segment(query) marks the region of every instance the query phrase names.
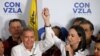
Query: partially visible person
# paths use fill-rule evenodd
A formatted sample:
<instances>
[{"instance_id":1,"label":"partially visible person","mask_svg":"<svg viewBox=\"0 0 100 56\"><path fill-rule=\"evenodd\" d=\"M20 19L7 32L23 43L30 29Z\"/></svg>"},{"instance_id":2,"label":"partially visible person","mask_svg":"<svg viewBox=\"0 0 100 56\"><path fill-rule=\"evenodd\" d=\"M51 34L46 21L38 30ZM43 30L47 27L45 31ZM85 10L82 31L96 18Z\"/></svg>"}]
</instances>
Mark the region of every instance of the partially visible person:
<instances>
[{"instance_id":1,"label":"partially visible person","mask_svg":"<svg viewBox=\"0 0 100 56\"><path fill-rule=\"evenodd\" d=\"M3 42L0 38L0 56L4 56L4 47Z\"/></svg>"},{"instance_id":2,"label":"partially visible person","mask_svg":"<svg viewBox=\"0 0 100 56\"><path fill-rule=\"evenodd\" d=\"M58 46L57 48L54 44L51 48L44 53L43 54L42 56L61 56L61 53L59 49L58 50ZM61 39L62 35L62 34L61 30L59 26L56 26L52 27L52 28L56 36L60 39ZM44 37L45 37L45 36L44 35Z\"/></svg>"},{"instance_id":3,"label":"partially visible person","mask_svg":"<svg viewBox=\"0 0 100 56\"><path fill-rule=\"evenodd\" d=\"M46 37L45 40L42 40L38 42L35 41L35 37L36 38L34 30L30 28L27 28L23 29L23 31L21 35L21 37L22 43L12 48L12 51L11 56L42 56L42 53L49 49L50 47L54 45L54 42L52 37L52 33L49 33L49 28L51 28L49 22L48 20L48 22L44 22L45 24ZM49 12L47 8L44 8L44 9L42 14L43 18L49 18Z\"/></svg>"},{"instance_id":4,"label":"partially visible person","mask_svg":"<svg viewBox=\"0 0 100 56\"><path fill-rule=\"evenodd\" d=\"M81 17L78 17L74 18L74 20L72 24L73 25L78 25L82 22L87 21L85 18Z\"/></svg>"},{"instance_id":5,"label":"partially visible person","mask_svg":"<svg viewBox=\"0 0 100 56\"><path fill-rule=\"evenodd\" d=\"M53 26L51 27L53 28L57 31L56 32L55 31L56 35L60 35L58 36L61 40L66 41L66 37L68 36L68 32L65 28L65 27ZM45 27L43 27L38 30L39 40L44 40L45 38L44 34L45 36Z\"/></svg>"},{"instance_id":6,"label":"partially visible person","mask_svg":"<svg viewBox=\"0 0 100 56\"><path fill-rule=\"evenodd\" d=\"M95 45L94 56L100 56L100 39L95 41L96 42Z\"/></svg>"},{"instance_id":7,"label":"partially visible person","mask_svg":"<svg viewBox=\"0 0 100 56\"><path fill-rule=\"evenodd\" d=\"M97 33L96 40L100 40L100 31Z\"/></svg>"},{"instance_id":8,"label":"partially visible person","mask_svg":"<svg viewBox=\"0 0 100 56\"><path fill-rule=\"evenodd\" d=\"M22 21L19 19L11 19L9 22L9 29L8 29L11 35L11 37L10 35L8 39L4 41L4 47L5 49L4 54L10 56L11 56L11 51L12 47L16 46L16 44L17 46L20 41L20 35L22 31L23 27L22 25Z\"/></svg>"},{"instance_id":9,"label":"partially visible person","mask_svg":"<svg viewBox=\"0 0 100 56\"><path fill-rule=\"evenodd\" d=\"M66 40L68 36L68 32L66 28L65 27L61 27L62 37L61 38L65 43L66 41Z\"/></svg>"},{"instance_id":10,"label":"partially visible person","mask_svg":"<svg viewBox=\"0 0 100 56\"><path fill-rule=\"evenodd\" d=\"M85 35L85 32L84 29L81 27L80 26L73 26L69 29L69 36L68 36L68 40L67 40L68 42L66 43L61 40L54 34L53 30L49 28L49 33L52 33L53 35L51 35L53 37L53 40L55 44L60 50L61 51L61 56L66 56L69 55L69 56L86 56L87 54L84 52L86 48L86 35ZM44 18L44 22L47 22L47 24L49 24L50 25L50 21L49 21L49 18ZM67 52L68 51L68 53ZM69 54L68 54L69 53Z\"/></svg>"},{"instance_id":11,"label":"partially visible person","mask_svg":"<svg viewBox=\"0 0 100 56\"><path fill-rule=\"evenodd\" d=\"M54 26L52 28L56 36L58 36L61 39L62 36L62 33L61 30L59 26ZM43 40L45 39L45 33L44 35L43 38L40 39ZM44 29L45 30L45 29ZM45 31L44 32L45 32Z\"/></svg>"},{"instance_id":12,"label":"partially visible person","mask_svg":"<svg viewBox=\"0 0 100 56\"><path fill-rule=\"evenodd\" d=\"M87 50L88 55L94 55L94 51L93 53L94 50L94 47L95 41L92 39L96 37L93 37L94 26L93 25L88 19L87 21L81 22L80 25L85 31L86 36L86 40Z\"/></svg>"},{"instance_id":13,"label":"partially visible person","mask_svg":"<svg viewBox=\"0 0 100 56\"><path fill-rule=\"evenodd\" d=\"M62 42L62 41L55 36L54 38L55 44L61 51L62 56L68 56L66 55L71 56L86 56L87 54L88 53L84 52L86 48L86 38L85 33L83 29L84 28L82 28L79 26L72 26L69 30L69 35L68 36L67 43Z\"/></svg>"},{"instance_id":14,"label":"partially visible person","mask_svg":"<svg viewBox=\"0 0 100 56\"><path fill-rule=\"evenodd\" d=\"M62 36L61 28L59 26L56 26L52 27L52 28L56 36L58 36L60 39Z\"/></svg>"}]
</instances>

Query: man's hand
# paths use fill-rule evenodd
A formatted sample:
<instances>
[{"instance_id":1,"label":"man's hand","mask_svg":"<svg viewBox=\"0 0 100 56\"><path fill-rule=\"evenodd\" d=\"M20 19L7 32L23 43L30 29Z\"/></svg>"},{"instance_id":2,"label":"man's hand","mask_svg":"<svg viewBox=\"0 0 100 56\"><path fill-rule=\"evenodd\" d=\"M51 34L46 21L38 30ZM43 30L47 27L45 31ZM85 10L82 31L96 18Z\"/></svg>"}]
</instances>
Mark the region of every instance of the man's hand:
<instances>
[{"instance_id":1,"label":"man's hand","mask_svg":"<svg viewBox=\"0 0 100 56\"><path fill-rule=\"evenodd\" d=\"M42 12L42 16L44 20L45 26L49 26L50 24L50 20L49 22L50 17L49 10L48 8L44 8Z\"/></svg>"}]
</instances>

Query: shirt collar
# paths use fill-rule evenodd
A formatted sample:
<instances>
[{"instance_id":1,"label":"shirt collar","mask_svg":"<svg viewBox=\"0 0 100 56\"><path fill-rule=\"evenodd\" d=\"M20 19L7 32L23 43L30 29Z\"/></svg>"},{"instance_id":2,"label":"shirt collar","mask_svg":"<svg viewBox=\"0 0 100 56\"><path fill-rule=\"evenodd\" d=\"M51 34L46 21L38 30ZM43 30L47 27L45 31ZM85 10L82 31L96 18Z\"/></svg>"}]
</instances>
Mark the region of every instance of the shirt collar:
<instances>
[{"instance_id":1,"label":"shirt collar","mask_svg":"<svg viewBox=\"0 0 100 56\"><path fill-rule=\"evenodd\" d=\"M35 42L34 42L32 50L35 49L36 45ZM27 50L24 45L23 42L21 44L24 48L25 49Z\"/></svg>"},{"instance_id":2,"label":"shirt collar","mask_svg":"<svg viewBox=\"0 0 100 56\"><path fill-rule=\"evenodd\" d=\"M34 42L33 47L30 52L28 49L26 49L23 43L22 41L21 45L24 47L24 51L25 49L26 51L29 55L32 55L35 49L36 45L36 43Z\"/></svg>"}]
</instances>

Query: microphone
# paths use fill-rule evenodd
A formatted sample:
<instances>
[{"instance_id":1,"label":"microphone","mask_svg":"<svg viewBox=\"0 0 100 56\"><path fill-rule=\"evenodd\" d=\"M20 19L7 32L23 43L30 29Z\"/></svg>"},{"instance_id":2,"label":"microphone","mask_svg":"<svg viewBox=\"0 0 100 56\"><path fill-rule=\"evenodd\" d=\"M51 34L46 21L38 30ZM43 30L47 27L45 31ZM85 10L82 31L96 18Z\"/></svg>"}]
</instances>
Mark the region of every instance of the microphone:
<instances>
[{"instance_id":1,"label":"microphone","mask_svg":"<svg viewBox=\"0 0 100 56\"><path fill-rule=\"evenodd\" d=\"M66 56L69 56L69 52L67 50L66 52Z\"/></svg>"},{"instance_id":2,"label":"microphone","mask_svg":"<svg viewBox=\"0 0 100 56\"><path fill-rule=\"evenodd\" d=\"M69 45L69 41L67 39L66 41L66 45ZM69 56L69 51L66 51L66 56Z\"/></svg>"}]
</instances>

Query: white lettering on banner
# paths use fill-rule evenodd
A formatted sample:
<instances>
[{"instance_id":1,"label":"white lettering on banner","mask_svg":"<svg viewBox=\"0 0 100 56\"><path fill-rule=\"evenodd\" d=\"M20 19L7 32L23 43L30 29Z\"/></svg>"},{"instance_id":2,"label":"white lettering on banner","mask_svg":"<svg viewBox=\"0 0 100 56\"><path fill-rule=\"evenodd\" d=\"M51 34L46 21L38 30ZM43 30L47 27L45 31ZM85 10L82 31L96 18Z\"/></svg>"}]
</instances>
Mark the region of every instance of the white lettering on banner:
<instances>
[{"instance_id":1,"label":"white lettering on banner","mask_svg":"<svg viewBox=\"0 0 100 56\"><path fill-rule=\"evenodd\" d=\"M5 2L4 4L4 8L3 9L5 13L22 13L22 11L20 7L21 7L20 4L20 2Z\"/></svg>"},{"instance_id":2,"label":"white lettering on banner","mask_svg":"<svg viewBox=\"0 0 100 56\"><path fill-rule=\"evenodd\" d=\"M81 2L79 3L78 2L74 3L74 5L73 12L76 13L92 13L91 9L90 8L90 3L89 2L85 3Z\"/></svg>"}]
</instances>

